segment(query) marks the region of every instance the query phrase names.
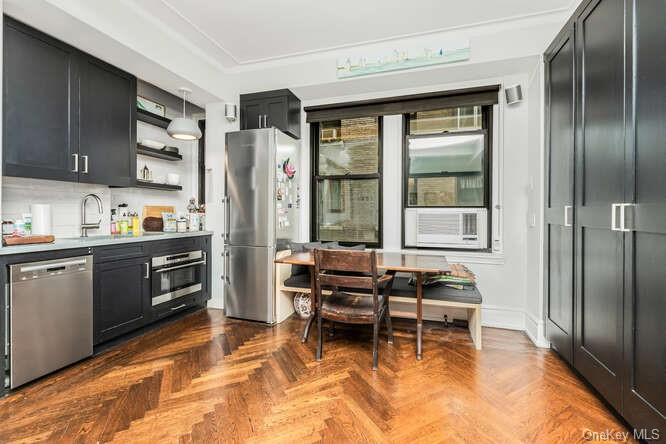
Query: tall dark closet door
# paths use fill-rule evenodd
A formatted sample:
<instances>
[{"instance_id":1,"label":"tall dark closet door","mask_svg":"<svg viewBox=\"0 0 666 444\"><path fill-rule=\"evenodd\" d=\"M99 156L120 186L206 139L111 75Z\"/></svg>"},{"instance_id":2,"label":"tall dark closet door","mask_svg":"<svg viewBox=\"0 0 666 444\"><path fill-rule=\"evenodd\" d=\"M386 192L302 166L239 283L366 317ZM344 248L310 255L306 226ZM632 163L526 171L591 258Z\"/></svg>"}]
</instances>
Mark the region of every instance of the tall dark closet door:
<instances>
[{"instance_id":1,"label":"tall dark closet door","mask_svg":"<svg viewBox=\"0 0 666 444\"><path fill-rule=\"evenodd\" d=\"M634 83L635 105L635 116L628 115L628 128L634 127L634 131L628 131L628 166L629 190L636 205L631 212L629 207L626 212L626 223L632 231L627 233L625 260L627 278L625 296L625 363L623 401L623 414L634 427L647 429L660 428L662 439L666 440L666 327L663 320L666 315L666 215L666 107L666 54L663 47L666 36L663 20L666 15L666 3L662 0L632 0L627 24L636 23L634 40L628 40L630 51L634 52L634 68L637 75Z\"/></svg>"},{"instance_id":2,"label":"tall dark closet door","mask_svg":"<svg viewBox=\"0 0 666 444\"><path fill-rule=\"evenodd\" d=\"M625 74L624 67L624 5L622 0L601 0L592 2L579 17L576 24L577 85L579 93L577 99L576 186L576 322L574 348L574 360L576 368L616 409L621 410L623 302L623 233L616 229L618 221L613 221L612 208L619 209L615 204L625 202L624 193L625 158L624 105Z\"/></svg>"},{"instance_id":3,"label":"tall dark closet door","mask_svg":"<svg viewBox=\"0 0 666 444\"><path fill-rule=\"evenodd\" d=\"M545 217L546 267L546 281L545 288L547 296L546 319L546 334L553 348L565 359L571 363L573 350L573 253L574 153L574 111L575 107L574 94L575 81L574 62L574 27L570 26L559 36L546 54L545 66L548 122L547 133L547 187Z\"/></svg>"}]
</instances>

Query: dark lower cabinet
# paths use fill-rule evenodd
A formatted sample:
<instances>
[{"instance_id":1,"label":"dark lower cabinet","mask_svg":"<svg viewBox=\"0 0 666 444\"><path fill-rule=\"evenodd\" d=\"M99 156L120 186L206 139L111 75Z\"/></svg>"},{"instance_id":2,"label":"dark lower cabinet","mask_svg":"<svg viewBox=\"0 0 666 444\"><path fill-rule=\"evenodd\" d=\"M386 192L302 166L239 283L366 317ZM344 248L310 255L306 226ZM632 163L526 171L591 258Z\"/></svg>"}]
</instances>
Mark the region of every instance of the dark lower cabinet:
<instances>
[{"instance_id":1,"label":"dark lower cabinet","mask_svg":"<svg viewBox=\"0 0 666 444\"><path fill-rule=\"evenodd\" d=\"M663 49L666 33L662 18L666 15L666 3L662 0L586 0L545 55L547 152L546 257L547 331L553 346L635 430L635 437L649 441L666 441L666 283L663 265L666 261L666 98L666 53ZM571 168L563 152L575 152L574 209L570 223L560 212L567 193L565 183ZM569 253L570 239L563 228L568 222L573 225L573 254ZM572 306L568 305L571 281L575 290ZM573 277L567 276L571 259L575 264ZM575 99L573 113L567 98L571 93ZM571 39L574 43L575 59L570 59ZM568 353L569 339L573 337L573 353ZM570 86L571 72L576 81ZM575 134L573 147L568 141Z\"/></svg>"},{"instance_id":2,"label":"dark lower cabinet","mask_svg":"<svg viewBox=\"0 0 666 444\"><path fill-rule=\"evenodd\" d=\"M116 337L143 326L149 321L151 301L150 259L147 255L136 258L112 261L96 264L94 268L94 343L97 344Z\"/></svg>"}]
</instances>

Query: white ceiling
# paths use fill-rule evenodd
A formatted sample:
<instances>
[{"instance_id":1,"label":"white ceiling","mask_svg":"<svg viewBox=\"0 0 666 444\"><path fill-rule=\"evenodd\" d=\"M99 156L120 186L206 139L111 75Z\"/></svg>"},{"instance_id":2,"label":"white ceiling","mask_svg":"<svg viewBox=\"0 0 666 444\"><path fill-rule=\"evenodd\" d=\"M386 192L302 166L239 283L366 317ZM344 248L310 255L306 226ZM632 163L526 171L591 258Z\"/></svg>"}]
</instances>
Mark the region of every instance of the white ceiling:
<instances>
[{"instance_id":1,"label":"white ceiling","mask_svg":"<svg viewBox=\"0 0 666 444\"><path fill-rule=\"evenodd\" d=\"M243 64L404 37L429 33L490 22L498 22L562 10L570 6L572 0L345 0L161 0L164 6L180 16L199 37L207 40L236 64Z\"/></svg>"}]
</instances>

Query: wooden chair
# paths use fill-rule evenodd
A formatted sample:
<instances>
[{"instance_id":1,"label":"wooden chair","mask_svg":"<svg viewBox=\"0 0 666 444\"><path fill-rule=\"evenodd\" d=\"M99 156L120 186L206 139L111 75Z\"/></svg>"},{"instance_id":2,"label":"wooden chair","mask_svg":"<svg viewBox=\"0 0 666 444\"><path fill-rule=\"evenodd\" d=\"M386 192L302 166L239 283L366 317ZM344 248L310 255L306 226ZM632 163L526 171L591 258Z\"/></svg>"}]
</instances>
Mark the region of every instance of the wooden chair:
<instances>
[{"instance_id":1,"label":"wooden chair","mask_svg":"<svg viewBox=\"0 0 666 444\"><path fill-rule=\"evenodd\" d=\"M318 333L318 341L316 355L318 361L322 359L323 346L322 319L343 323L360 324L373 324L373 371L378 368L378 339L381 320L385 317L388 334L388 342L393 344L393 335L389 307L389 297L393 283L393 274L378 276L376 255L375 251L328 250L314 249L315 265L315 286L317 306L316 310ZM363 291L368 295L349 294ZM323 290L331 290L331 294L324 294Z\"/></svg>"}]
</instances>

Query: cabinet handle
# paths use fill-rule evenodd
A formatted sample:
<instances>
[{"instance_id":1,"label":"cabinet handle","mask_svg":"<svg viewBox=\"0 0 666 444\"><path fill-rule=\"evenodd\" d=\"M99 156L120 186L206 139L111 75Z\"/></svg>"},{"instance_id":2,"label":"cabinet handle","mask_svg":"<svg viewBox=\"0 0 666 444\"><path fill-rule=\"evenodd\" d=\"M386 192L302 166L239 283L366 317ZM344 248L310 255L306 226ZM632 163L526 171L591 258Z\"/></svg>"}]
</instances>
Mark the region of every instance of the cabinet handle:
<instances>
[{"instance_id":1,"label":"cabinet handle","mask_svg":"<svg viewBox=\"0 0 666 444\"><path fill-rule=\"evenodd\" d=\"M178 310L187 306L187 304L181 304L175 307L170 308L170 311L173 311Z\"/></svg>"},{"instance_id":2,"label":"cabinet handle","mask_svg":"<svg viewBox=\"0 0 666 444\"><path fill-rule=\"evenodd\" d=\"M88 159L88 155L84 155L80 157L83 159L84 166L83 167L82 173L87 174L88 174L88 166L89 164Z\"/></svg>"},{"instance_id":3,"label":"cabinet handle","mask_svg":"<svg viewBox=\"0 0 666 444\"><path fill-rule=\"evenodd\" d=\"M620 206L620 231L625 232L630 232L634 230L631 228L627 228L626 225L626 208L628 207L632 208L636 205L632 203L622 203Z\"/></svg>"},{"instance_id":4,"label":"cabinet handle","mask_svg":"<svg viewBox=\"0 0 666 444\"><path fill-rule=\"evenodd\" d=\"M264 128L268 128L269 126L268 127L267 115L264 115Z\"/></svg>"},{"instance_id":5,"label":"cabinet handle","mask_svg":"<svg viewBox=\"0 0 666 444\"><path fill-rule=\"evenodd\" d=\"M72 155L74 159L74 166L73 170L70 171L72 172L78 172L79 168L79 155L77 154L72 154Z\"/></svg>"},{"instance_id":6,"label":"cabinet handle","mask_svg":"<svg viewBox=\"0 0 666 444\"><path fill-rule=\"evenodd\" d=\"M259 115L258 118L258 128L262 128L262 115Z\"/></svg>"},{"instance_id":7,"label":"cabinet handle","mask_svg":"<svg viewBox=\"0 0 666 444\"><path fill-rule=\"evenodd\" d=\"M150 265L147 261L145 264L144 262L145 267L145 271L144 278L146 279L150 279Z\"/></svg>"},{"instance_id":8,"label":"cabinet handle","mask_svg":"<svg viewBox=\"0 0 666 444\"><path fill-rule=\"evenodd\" d=\"M572 208L573 207L569 205L565 205L564 208L564 227L572 227L573 224L569 222L569 212Z\"/></svg>"}]
</instances>

